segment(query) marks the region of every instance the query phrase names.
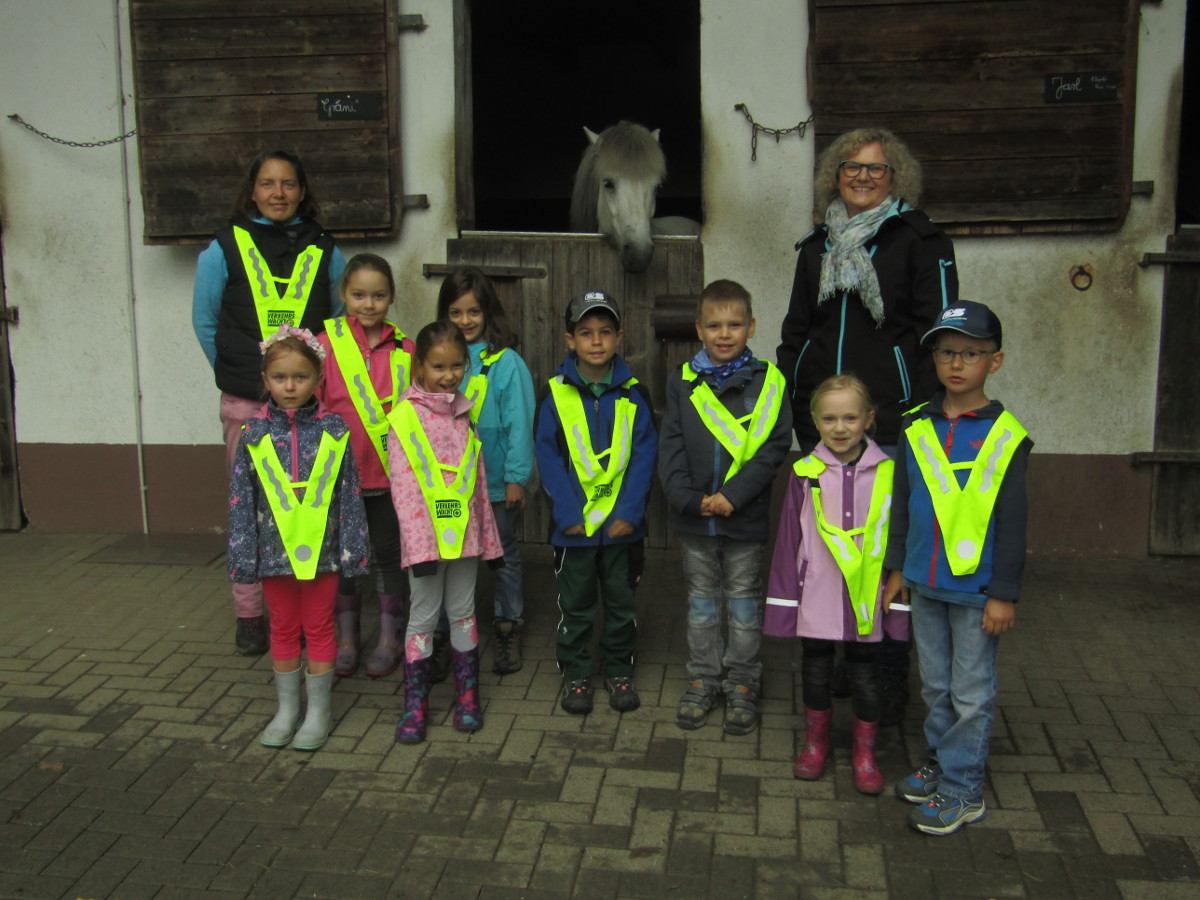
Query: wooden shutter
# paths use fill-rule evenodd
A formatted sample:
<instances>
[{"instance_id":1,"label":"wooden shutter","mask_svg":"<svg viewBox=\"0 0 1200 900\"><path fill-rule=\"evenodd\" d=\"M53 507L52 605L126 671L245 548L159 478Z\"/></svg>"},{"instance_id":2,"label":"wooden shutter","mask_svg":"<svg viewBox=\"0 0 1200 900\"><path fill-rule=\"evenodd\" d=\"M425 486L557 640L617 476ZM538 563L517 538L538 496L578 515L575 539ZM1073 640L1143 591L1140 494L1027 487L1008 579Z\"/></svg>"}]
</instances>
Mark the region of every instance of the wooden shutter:
<instances>
[{"instance_id":1,"label":"wooden shutter","mask_svg":"<svg viewBox=\"0 0 1200 900\"><path fill-rule=\"evenodd\" d=\"M265 5L232 0L132 0L130 9L135 63L136 108L146 243L174 243L207 238L228 220L248 164L259 151L280 148L297 154L304 163L312 191L320 206L320 222L342 236L396 234L402 210L398 114L398 50L392 4L386 0L283 0Z\"/></svg>"},{"instance_id":2,"label":"wooden shutter","mask_svg":"<svg viewBox=\"0 0 1200 900\"><path fill-rule=\"evenodd\" d=\"M920 206L952 233L1113 230L1121 226L1129 204L1137 49L1138 0L1091 0L1085 4L1028 0L813 0L811 42L813 106L818 151L843 132L874 123L895 131L922 163L925 186Z\"/></svg>"}]
</instances>

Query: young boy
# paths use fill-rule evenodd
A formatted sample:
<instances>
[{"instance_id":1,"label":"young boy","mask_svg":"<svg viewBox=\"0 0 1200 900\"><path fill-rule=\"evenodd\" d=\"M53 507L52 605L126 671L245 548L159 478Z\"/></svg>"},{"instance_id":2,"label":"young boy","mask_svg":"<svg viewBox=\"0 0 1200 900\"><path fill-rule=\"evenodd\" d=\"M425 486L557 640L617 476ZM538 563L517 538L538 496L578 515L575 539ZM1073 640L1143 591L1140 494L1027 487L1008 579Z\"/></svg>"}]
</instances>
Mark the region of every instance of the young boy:
<instances>
[{"instance_id":1,"label":"young boy","mask_svg":"<svg viewBox=\"0 0 1200 900\"><path fill-rule=\"evenodd\" d=\"M985 817L983 787L997 684L996 659L999 636L1013 626L1025 555L1026 497L1025 475L1032 442L1018 420L985 394L986 378L1000 369L1003 359L1001 323L992 311L981 303L960 301L944 310L921 343L932 350L941 389L930 402L906 414L896 458L892 515L885 566L890 572L884 598L885 610L896 597L909 598L927 713L924 725L930 761L896 785L897 795L919 805L909 813L909 825L927 834L948 834Z\"/></svg>"},{"instance_id":2,"label":"young boy","mask_svg":"<svg viewBox=\"0 0 1200 900\"><path fill-rule=\"evenodd\" d=\"M654 472L657 438L650 397L617 353L623 336L617 304L609 294L595 289L572 298L566 313L566 342L569 352L539 404L535 424L535 451L543 485L552 505L554 559L561 617L556 638L556 656L563 678L561 705L567 713L585 715L593 709L591 642L598 579L604 612L604 631L599 645L610 707L620 712L635 710L641 704L632 678L636 635L634 588L640 575L641 543L645 533L645 508Z\"/></svg>"},{"instance_id":3,"label":"young boy","mask_svg":"<svg viewBox=\"0 0 1200 900\"><path fill-rule=\"evenodd\" d=\"M670 508L670 527L679 537L688 601L689 684L678 705L676 725L689 730L703 726L723 691L726 698L724 731L736 735L748 734L758 726L757 700L760 689L763 585L760 578L769 535L770 493L775 474L790 448L792 422L783 376L772 363L755 358L746 344L756 331L749 292L737 282L719 279L702 291L697 311L696 332L704 347L668 380L666 409L659 449L659 473ZM728 644L722 640L722 618L728 615Z\"/></svg>"}]
</instances>

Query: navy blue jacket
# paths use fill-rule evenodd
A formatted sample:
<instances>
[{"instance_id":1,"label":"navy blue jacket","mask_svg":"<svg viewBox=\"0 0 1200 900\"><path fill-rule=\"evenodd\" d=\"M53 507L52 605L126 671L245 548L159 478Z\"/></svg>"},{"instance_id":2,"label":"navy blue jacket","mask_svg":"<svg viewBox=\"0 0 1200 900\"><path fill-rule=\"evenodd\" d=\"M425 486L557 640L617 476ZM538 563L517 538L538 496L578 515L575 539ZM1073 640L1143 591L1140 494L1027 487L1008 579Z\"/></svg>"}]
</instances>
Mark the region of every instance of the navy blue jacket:
<instances>
[{"instance_id":1,"label":"navy blue jacket","mask_svg":"<svg viewBox=\"0 0 1200 900\"><path fill-rule=\"evenodd\" d=\"M644 386L638 384L626 392L636 407L633 425L633 446L615 506L607 521L592 536L563 534L567 528L583 524L584 492L575 473L561 423L549 387L539 402L535 423L535 452L542 484L551 504L554 529L550 541L553 545L566 547L634 543L642 540L646 532L645 511L655 469L658 440L650 397ZM577 356L572 351L555 371L582 394L593 449L600 453L611 445L616 401L623 393L622 385L633 376L623 359L615 355L611 385L598 397L587 387L576 366ZM634 526L633 534L613 540L607 533L608 524L617 519L628 521Z\"/></svg>"}]
</instances>

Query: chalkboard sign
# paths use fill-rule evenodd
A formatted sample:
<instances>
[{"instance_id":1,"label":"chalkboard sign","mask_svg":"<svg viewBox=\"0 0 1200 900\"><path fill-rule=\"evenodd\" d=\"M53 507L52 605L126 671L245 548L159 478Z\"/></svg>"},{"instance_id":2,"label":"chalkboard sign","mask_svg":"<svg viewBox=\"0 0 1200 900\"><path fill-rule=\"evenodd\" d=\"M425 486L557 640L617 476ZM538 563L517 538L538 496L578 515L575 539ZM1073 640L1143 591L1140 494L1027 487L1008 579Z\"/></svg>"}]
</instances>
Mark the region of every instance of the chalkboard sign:
<instances>
[{"instance_id":1,"label":"chalkboard sign","mask_svg":"<svg viewBox=\"0 0 1200 900\"><path fill-rule=\"evenodd\" d=\"M1116 102L1118 98L1118 89L1121 73L1113 71L1058 73L1045 76L1044 93L1044 101L1049 104L1060 103L1093 102Z\"/></svg>"},{"instance_id":2,"label":"chalkboard sign","mask_svg":"<svg viewBox=\"0 0 1200 900\"><path fill-rule=\"evenodd\" d=\"M383 93L376 91L366 91L364 92L348 92L317 95L317 111L318 119L324 121L339 120L379 120L383 118Z\"/></svg>"}]
</instances>

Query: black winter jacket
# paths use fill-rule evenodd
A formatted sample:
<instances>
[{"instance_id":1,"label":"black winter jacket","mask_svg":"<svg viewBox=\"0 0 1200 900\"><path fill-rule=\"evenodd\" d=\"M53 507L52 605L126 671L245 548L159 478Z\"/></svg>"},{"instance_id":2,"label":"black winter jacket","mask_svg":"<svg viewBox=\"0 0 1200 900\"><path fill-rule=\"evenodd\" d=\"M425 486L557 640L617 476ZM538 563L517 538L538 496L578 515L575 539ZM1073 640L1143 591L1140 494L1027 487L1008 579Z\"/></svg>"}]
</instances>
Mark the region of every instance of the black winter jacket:
<instances>
[{"instance_id":1,"label":"black winter jacket","mask_svg":"<svg viewBox=\"0 0 1200 900\"><path fill-rule=\"evenodd\" d=\"M866 243L879 280L886 319L879 328L857 294L850 293L818 303L821 262L827 250L828 228L820 226L796 244L799 254L788 312L783 323L777 361L787 381L792 404L794 429L802 450L813 447L819 438L808 407L811 391L831 374L854 374L867 384L877 408L875 440L882 445L897 444L903 412L928 399L938 387L931 354L921 351L918 343L942 309L958 299L958 281L952 241L921 211L910 209L901 201L895 213L884 220L874 237Z\"/></svg>"}]
</instances>

